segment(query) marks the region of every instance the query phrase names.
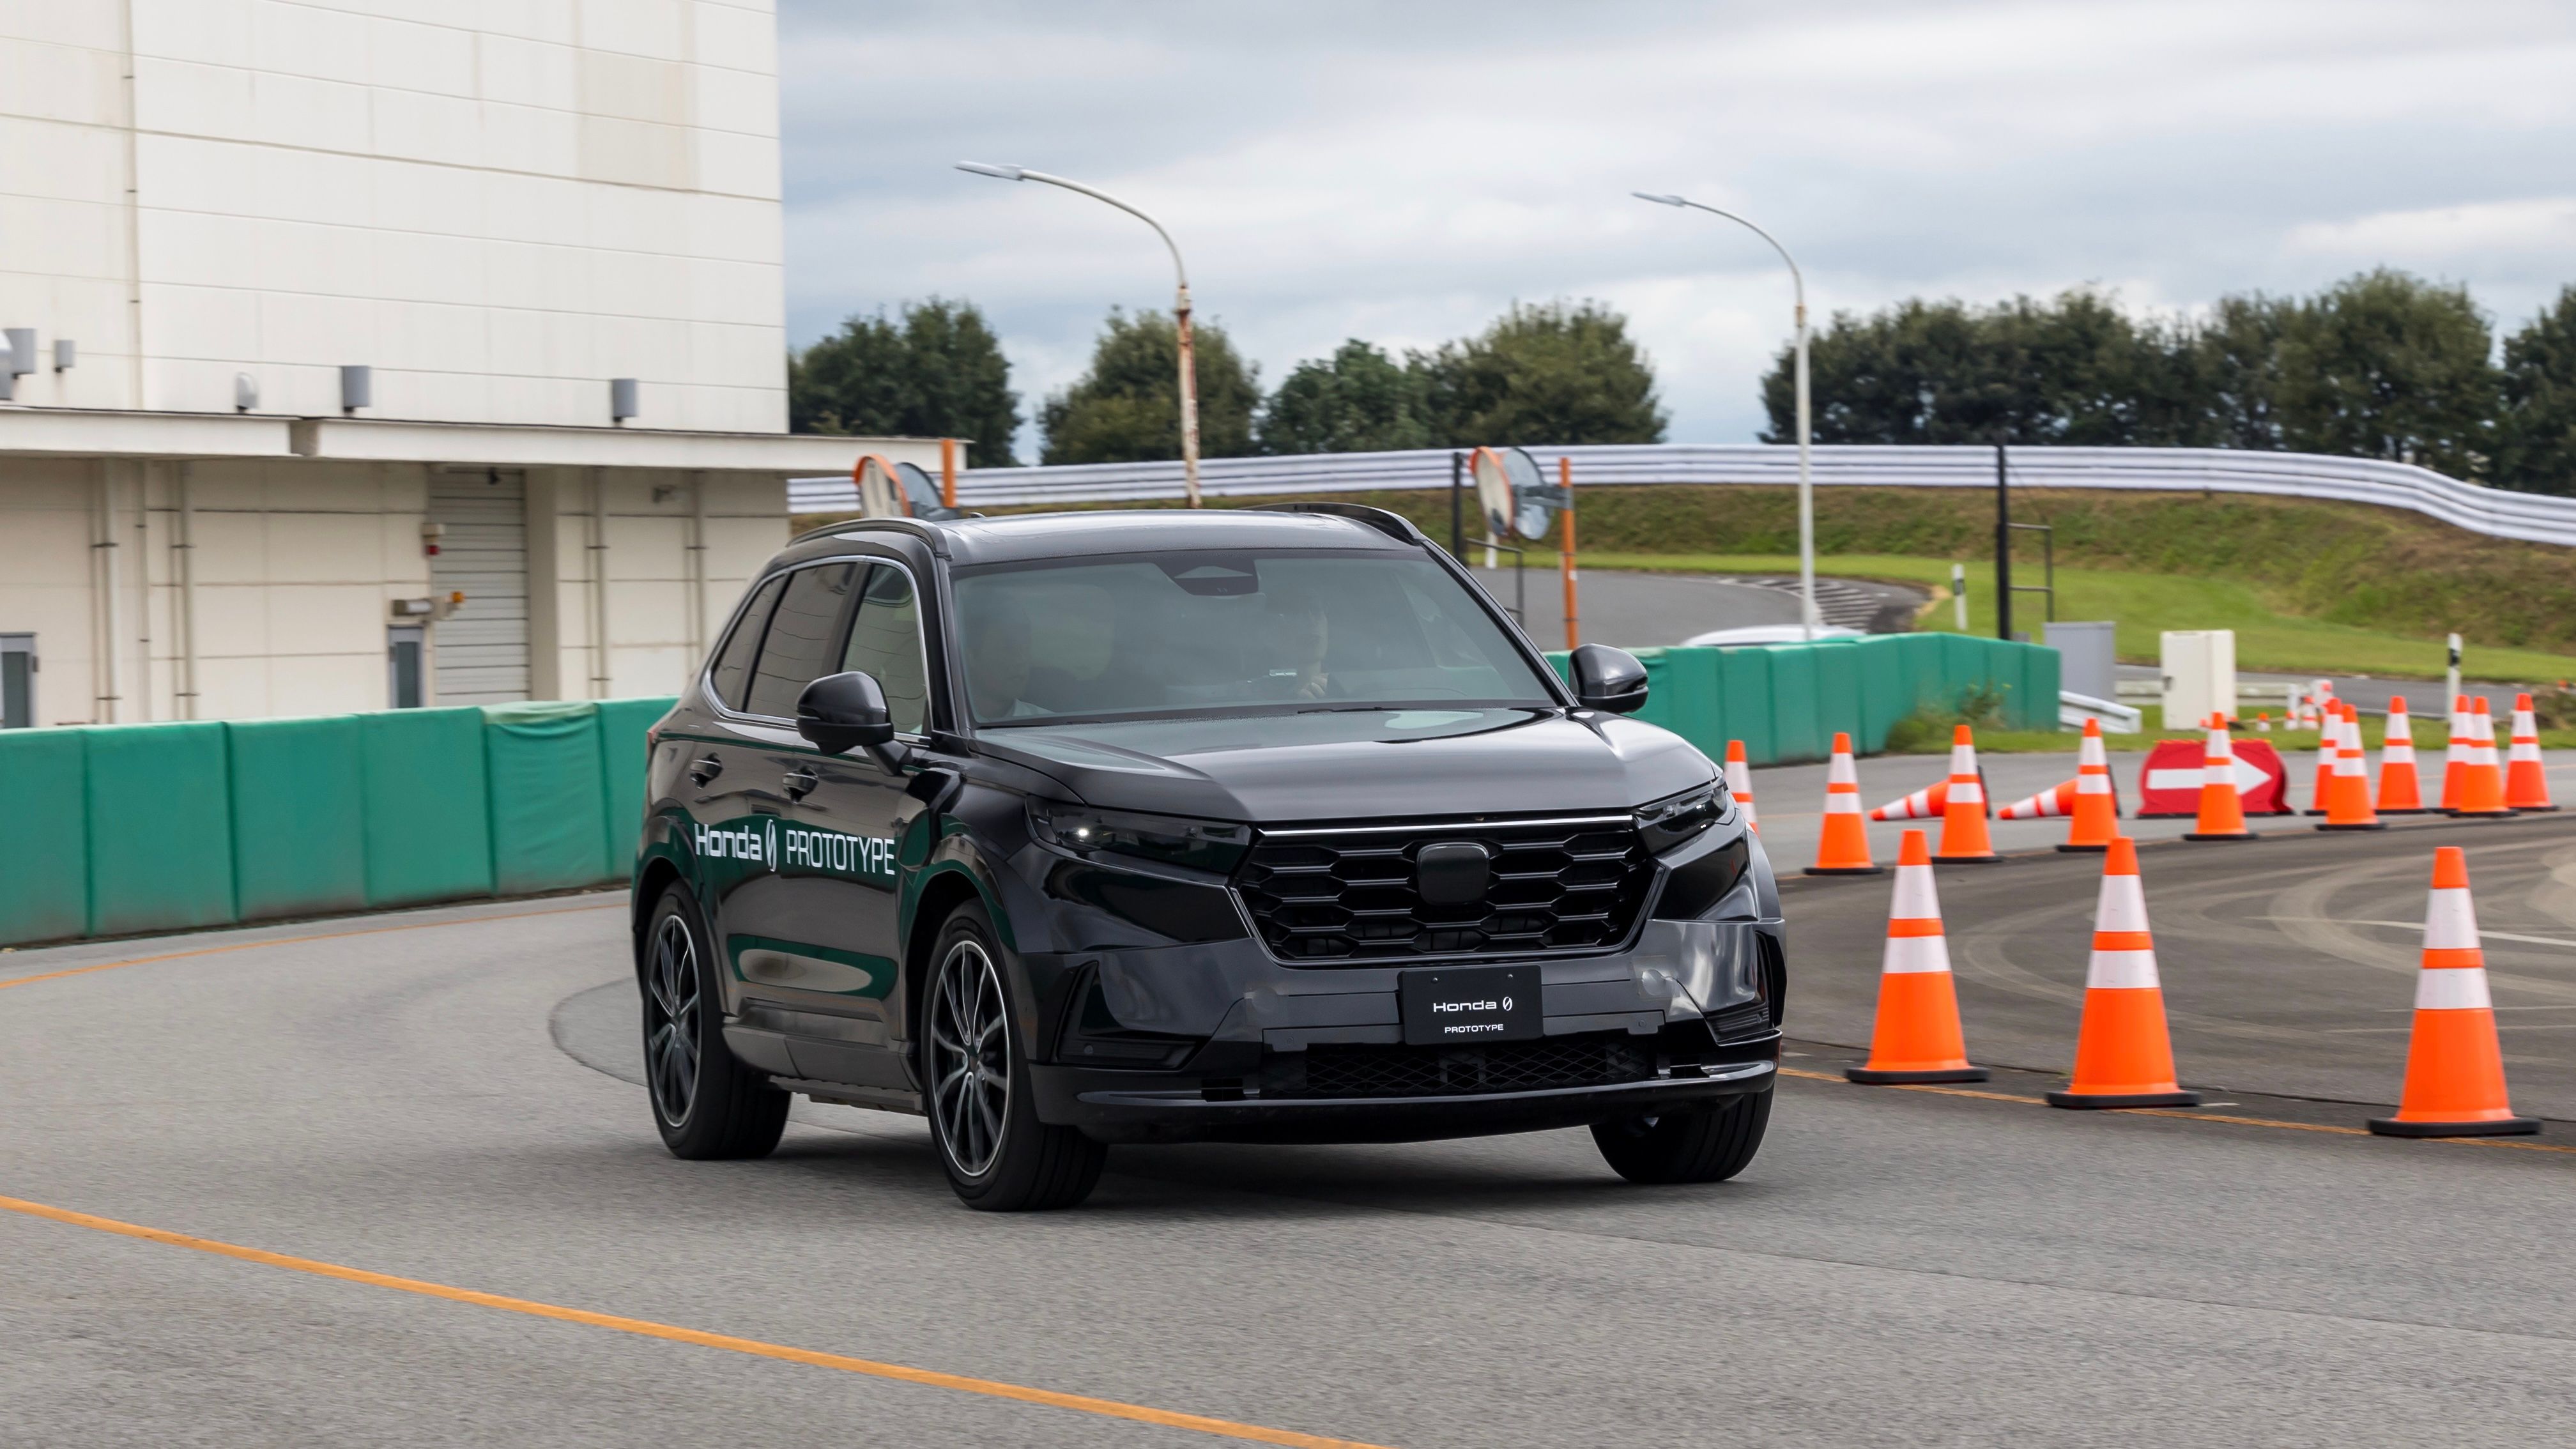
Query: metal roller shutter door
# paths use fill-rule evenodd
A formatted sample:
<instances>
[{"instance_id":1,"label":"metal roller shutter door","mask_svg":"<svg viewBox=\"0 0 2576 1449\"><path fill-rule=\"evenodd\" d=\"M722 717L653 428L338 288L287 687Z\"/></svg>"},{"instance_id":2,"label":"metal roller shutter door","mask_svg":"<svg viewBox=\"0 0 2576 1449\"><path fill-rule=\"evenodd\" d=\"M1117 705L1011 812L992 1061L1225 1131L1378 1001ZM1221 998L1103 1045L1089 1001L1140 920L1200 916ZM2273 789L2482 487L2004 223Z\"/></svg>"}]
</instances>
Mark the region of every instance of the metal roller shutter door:
<instances>
[{"instance_id":1,"label":"metal roller shutter door","mask_svg":"<svg viewBox=\"0 0 2576 1449\"><path fill-rule=\"evenodd\" d=\"M432 585L439 598L460 590L467 597L461 608L435 625L435 702L440 705L479 705L527 700L530 674L524 473L512 470L479 470L472 473L433 471L429 486L429 518L445 527L438 554L430 560Z\"/></svg>"}]
</instances>

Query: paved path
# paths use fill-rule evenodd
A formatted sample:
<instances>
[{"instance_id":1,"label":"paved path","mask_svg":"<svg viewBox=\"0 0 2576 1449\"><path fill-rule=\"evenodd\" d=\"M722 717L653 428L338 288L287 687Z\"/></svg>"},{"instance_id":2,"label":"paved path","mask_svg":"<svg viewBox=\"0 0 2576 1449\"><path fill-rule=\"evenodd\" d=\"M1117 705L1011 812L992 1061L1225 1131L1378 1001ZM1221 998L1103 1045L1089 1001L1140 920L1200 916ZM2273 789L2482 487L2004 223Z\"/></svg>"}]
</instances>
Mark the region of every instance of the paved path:
<instances>
[{"instance_id":1,"label":"paved path","mask_svg":"<svg viewBox=\"0 0 2576 1449\"><path fill-rule=\"evenodd\" d=\"M2565 1231L2570 1157L2179 1119L2056 1113L2029 1104L2038 1083L2009 1077L1978 1099L1787 1079L1769 1147L1746 1176L1723 1187L1642 1191L1615 1182L1579 1131L1418 1146L1121 1149L1091 1206L1047 1217L986 1218L954 1204L915 1120L804 1109L770 1161L684 1165L665 1156L619 1063L623 940L617 900L594 896L1 955L0 1030L0 1436L13 1445L1209 1444L1206 1434L1001 1394L1014 1385L1384 1445L2544 1443L2576 1419L2576 1241ZM2349 957L2405 938L2347 921L2358 948L2277 932L2199 945L2181 865L2149 852L2190 1076L2240 1075L2197 1024L2207 1017L2309 1034L2244 1038L2241 1056L2331 1074L2320 1035L2404 995L2402 975ZM2046 1066L2063 1053L2068 898L2090 899L2082 863L1999 866L1983 885L1946 874L1978 1049ZM1883 883L1793 885L1796 1026L1847 1041ZM2385 859L2292 909L2321 844L2244 847L2277 870L2273 914L2401 918L2418 907L2422 834L2362 843L2335 868ZM2474 864L2491 919L2542 935L2567 824L2498 826ZM191 1236L192 1246L31 1215L51 1208ZM2518 1082L2558 1103L2527 1035L2514 1038ZM2383 1084L2386 1043L2357 1036L2355 1081ZM2235 1097L2241 1116L2284 1117L2301 1104ZM1828 1075L1836 1049L1811 1045L1789 1068ZM886 1363L981 1381L890 1382ZM1973 922L2010 907L1992 956ZM2312 974L2342 992L2300 1018ZM787 1349L855 1356L860 1364L781 1361ZM2220 981L2264 999L2213 1006ZM617 1318L533 1317L535 1304ZM246 1261L206 1242L292 1256ZM2514 956L2499 977L2545 974Z\"/></svg>"}]
</instances>

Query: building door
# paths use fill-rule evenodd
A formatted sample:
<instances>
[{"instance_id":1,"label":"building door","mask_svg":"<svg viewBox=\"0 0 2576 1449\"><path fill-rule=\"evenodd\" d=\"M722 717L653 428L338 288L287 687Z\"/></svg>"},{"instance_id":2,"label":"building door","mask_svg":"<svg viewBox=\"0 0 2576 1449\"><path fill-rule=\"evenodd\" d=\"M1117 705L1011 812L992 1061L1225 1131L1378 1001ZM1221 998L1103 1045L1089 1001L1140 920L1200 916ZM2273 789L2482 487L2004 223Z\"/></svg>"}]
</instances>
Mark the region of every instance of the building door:
<instances>
[{"instance_id":1,"label":"building door","mask_svg":"<svg viewBox=\"0 0 2576 1449\"><path fill-rule=\"evenodd\" d=\"M515 702L528 699L530 672L524 472L506 469L432 470L429 480L428 518L443 530L434 539L439 551L430 558L432 590L439 599L461 591L466 598L453 614L437 623L433 675L436 703L445 706Z\"/></svg>"},{"instance_id":2,"label":"building door","mask_svg":"<svg viewBox=\"0 0 2576 1449\"><path fill-rule=\"evenodd\" d=\"M34 633L0 633L0 728L31 728L36 720L35 692L37 665Z\"/></svg>"},{"instance_id":3,"label":"building door","mask_svg":"<svg viewBox=\"0 0 2576 1449\"><path fill-rule=\"evenodd\" d=\"M389 705L397 709L419 708L423 703L422 657L424 650L424 627L397 625L388 629Z\"/></svg>"}]
</instances>

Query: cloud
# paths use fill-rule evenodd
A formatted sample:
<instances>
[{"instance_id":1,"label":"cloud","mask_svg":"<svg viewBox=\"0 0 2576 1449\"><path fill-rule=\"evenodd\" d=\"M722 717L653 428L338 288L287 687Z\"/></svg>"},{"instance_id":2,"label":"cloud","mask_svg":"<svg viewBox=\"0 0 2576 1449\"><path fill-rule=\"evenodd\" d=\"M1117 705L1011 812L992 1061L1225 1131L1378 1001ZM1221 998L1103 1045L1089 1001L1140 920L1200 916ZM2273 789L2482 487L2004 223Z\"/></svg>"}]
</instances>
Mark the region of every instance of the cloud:
<instances>
[{"instance_id":1,"label":"cloud","mask_svg":"<svg viewBox=\"0 0 2576 1449\"><path fill-rule=\"evenodd\" d=\"M2272 3L1550 5L1530 3L968 3L926 7L788 0L781 10L791 330L811 339L848 314L935 293L978 301L1005 336L1017 386L1032 400L1078 374L1105 309L1168 306L1170 266L1143 226L1082 196L954 173L959 158L1023 164L1081 178L1154 211L1187 251L1197 301L1271 377L1355 334L1400 350L1473 331L1514 300L1596 296L1625 308L1659 366L1676 439L1742 440L1762 427L1757 380L1789 332L1787 277L1760 240L1721 221L1629 200L1630 189L1677 190L1758 219L1799 256L1819 315L1925 294L1990 299L2098 282L2134 306L2197 306L2231 290L2303 291L2382 260L2464 280L2509 323L2576 278L2556 213L2576 139L2576 13L2550 4Z\"/></svg>"}]
</instances>

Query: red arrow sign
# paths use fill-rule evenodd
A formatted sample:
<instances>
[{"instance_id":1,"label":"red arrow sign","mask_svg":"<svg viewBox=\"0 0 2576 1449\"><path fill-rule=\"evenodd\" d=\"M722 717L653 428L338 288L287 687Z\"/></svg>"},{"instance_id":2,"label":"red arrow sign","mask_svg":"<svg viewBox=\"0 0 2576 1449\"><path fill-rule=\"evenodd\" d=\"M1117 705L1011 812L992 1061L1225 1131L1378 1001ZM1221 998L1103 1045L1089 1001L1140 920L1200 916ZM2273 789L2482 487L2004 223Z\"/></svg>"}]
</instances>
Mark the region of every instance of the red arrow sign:
<instances>
[{"instance_id":1,"label":"red arrow sign","mask_svg":"<svg viewBox=\"0 0 2576 1449\"><path fill-rule=\"evenodd\" d=\"M2142 805L2137 818L2167 818L2196 816L2203 773L2204 743L2200 740L2169 739L2158 743L2150 753L2141 774ZM2233 741L2234 779L2246 816L2295 814L2287 803L2287 773L2272 745L2260 740Z\"/></svg>"}]
</instances>

